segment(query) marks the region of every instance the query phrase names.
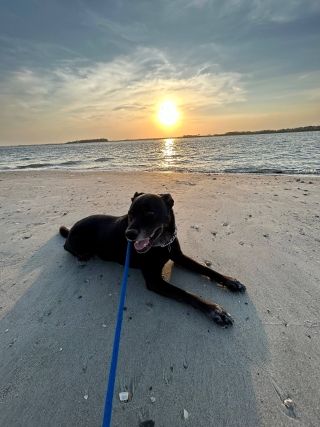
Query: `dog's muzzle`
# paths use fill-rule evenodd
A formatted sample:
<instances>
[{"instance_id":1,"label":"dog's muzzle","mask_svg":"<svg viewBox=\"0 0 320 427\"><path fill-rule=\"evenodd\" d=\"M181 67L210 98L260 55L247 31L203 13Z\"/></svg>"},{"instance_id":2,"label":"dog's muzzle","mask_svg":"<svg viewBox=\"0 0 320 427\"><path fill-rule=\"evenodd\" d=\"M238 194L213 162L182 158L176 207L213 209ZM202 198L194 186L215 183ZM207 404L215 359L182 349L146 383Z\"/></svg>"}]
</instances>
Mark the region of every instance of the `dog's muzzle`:
<instances>
[{"instance_id":1,"label":"dog's muzzle","mask_svg":"<svg viewBox=\"0 0 320 427\"><path fill-rule=\"evenodd\" d=\"M125 233L125 235L127 239L127 240L131 241L135 241L139 234L139 232L135 229L127 229Z\"/></svg>"},{"instance_id":2,"label":"dog's muzzle","mask_svg":"<svg viewBox=\"0 0 320 427\"><path fill-rule=\"evenodd\" d=\"M125 233L127 240L134 242L134 247L138 253L143 253L147 252L153 245L153 242L161 235L163 227L161 226L154 230L154 231L150 237L145 237L142 239L138 239L140 233L135 229L127 229Z\"/></svg>"}]
</instances>

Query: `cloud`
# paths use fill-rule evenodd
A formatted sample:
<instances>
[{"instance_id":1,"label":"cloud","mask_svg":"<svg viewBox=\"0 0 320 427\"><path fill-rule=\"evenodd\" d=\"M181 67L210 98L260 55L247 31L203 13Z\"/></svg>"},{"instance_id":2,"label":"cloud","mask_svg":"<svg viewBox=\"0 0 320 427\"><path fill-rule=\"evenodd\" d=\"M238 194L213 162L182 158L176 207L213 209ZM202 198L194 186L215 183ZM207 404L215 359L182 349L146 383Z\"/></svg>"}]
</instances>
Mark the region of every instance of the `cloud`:
<instances>
[{"instance_id":1,"label":"cloud","mask_svg":"<svg viewBox=\"0 0 320 427\"><path fill-rule=\"evenodd\" d=\"M111 61L80 65L71 61L65 61L58 67L44 71L24 68L17 70L0 83L0 93L2 104L6 106L3 122L18 120L26 121L58 119L64 121L110 120L114 117L125 116L127 120L146 118L155 112L156 103L164 97L173 97L186 111L209 110L215 106L244 101L246 92L242 75L238 73L218 71L211 63L204 63L192 66L182 63L176 64L161 51L153 48L138 48L129 55L120 56Z\"/></svg>"},{"instance_id":2,"label":"cloud","mask_svg":"<svg viewBox=\"0 0 320 427\"><path fill-rule=\"evenodd\" d=\"M85 12L85 19L84 21L87 26L93 28L98 29L103 32L108 34L114 40L112 41L121 46L122 42L137 43L144 41L148 36L148 29L146 23L142 21L138 22L131 22L126 24L114 21L98 13L92 9L87 8Z\"/></svg>"},{"instance_id":3,"label":"cloud","mask_svg":"<svg viewBox=\"0 0 320 427\"><path fill-rule=\"evenodd\" d=\"M39 40L29 40L17 37L10 37L0 34L0 55L2 59L0 66L0 70L4 71L7 67L9 72L22 65L31 67L36 64L39 68L40 64L51 62L52 59L59 58L60 62L64 59L71 58L74 60L79 56L75 51L62 45L54 43L46 42Z\"/></svg>"},{"instance_id":4,"label":"cloud","mask_svg":"<svg viewBox=\"0 0 320 427\"><path fill-rule=\"evenodd\" d=\"M134 104L128 104L120 105L114 108L113 107L113 111L138 111L145 110L149 107L145 105L141 105L137 103L132 103Z\"/></svg>"},{"instance_id":5,"label":"cloud","mask_svg":"<svg viewBox=\"0 0 320 427\"><path fill-rule=\"evenodd\" d=\"M192 7L198 8L202 8L206 6L210 3L210 0L189 0L187 1L183 1L183 3L181 5L187 8Z\"/></svg>"},{"instance_id":6,"label":"cloud","mask_svg":"<svg viewBox=\"0 0 320 427\"><path fill-rule=\"evenodd\" d=\"M288 0L280 2L276 0L251 0L252 6L249 16L253 21L268 21L276 23L285 23L297 20L306 15L316 13L320 11L320 3L316 0Z\"/></svg>"},{"instance_id":7,"label":"cloud","mask_svg":"<svg viewBox=\"0 0 320 427\"><path fill-rule=\"evenodd\" d=\"M180 12L189 9L196 9L203 10L204 13L210 14L216 24L218 19L229 17L245 22L255 21L264 22L285 23L297 20L305 16L320 12L320 4L318 0L284 0L280 2L277 0L226 0L222 2L219 0L171 0L167 6L171 12L176 11L178 17Z\"/></svg>"}]
</instances>

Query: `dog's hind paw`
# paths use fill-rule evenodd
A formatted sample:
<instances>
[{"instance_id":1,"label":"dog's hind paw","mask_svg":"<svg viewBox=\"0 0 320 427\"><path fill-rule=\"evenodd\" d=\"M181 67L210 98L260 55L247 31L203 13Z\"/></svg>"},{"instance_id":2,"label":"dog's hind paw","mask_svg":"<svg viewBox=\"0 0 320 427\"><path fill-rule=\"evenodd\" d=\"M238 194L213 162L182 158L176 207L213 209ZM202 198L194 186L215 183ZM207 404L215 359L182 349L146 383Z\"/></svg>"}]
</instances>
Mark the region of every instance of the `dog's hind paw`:
<instances>
[{"instance_id":1,"label":"dog's hind paw","mask_svg":"<svg viewBox=\"0 0 320 427\"><path fill-rule=\"evenodd\" d=\"M212 320L220 326L225 327L225 328L233 325L233 320L230 314L226 312L223 308L217 305L216 305L208 311L207 316Z\"/></svg>"},{"instance_id":2,"label":"dog's hind paw","mask_svg":"<svg viewBox=\"0 0 320 427\"><path fill-rule=\"evenodd\" d=\"M246 287L236 279L235 279L231 277L226 277L226 280L221 284L226 287L232 292L238 292L243 293L246 291Z\"/></svg>"}]
</instances>

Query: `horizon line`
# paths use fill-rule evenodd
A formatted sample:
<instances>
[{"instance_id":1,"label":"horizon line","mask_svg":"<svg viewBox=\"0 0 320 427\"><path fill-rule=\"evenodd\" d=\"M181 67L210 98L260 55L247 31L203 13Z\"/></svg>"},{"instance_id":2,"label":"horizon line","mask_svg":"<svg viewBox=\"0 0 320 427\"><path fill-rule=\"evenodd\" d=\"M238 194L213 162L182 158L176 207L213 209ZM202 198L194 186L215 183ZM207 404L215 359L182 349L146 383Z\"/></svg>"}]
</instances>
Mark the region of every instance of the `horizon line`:
<instances>
[{"instance_id":1,"label":"horizon line","mask_svg":"<svg viewBox=\"0 0 320 427\"><path fill-rule=\"evenodd\" d=\"M218 134L189 134L177 136L157 137L135 138L113 139L109 139L104 137L100 137L88 139L62 142L37 143L25 144L0 145L0 147L14 147L27 146L50 145L61 145L73 143L86 143L99 142L99 140L106 140L105 143L112 142L139 141L177 139L200 138L211 137L232 136L251 135L264 134L283 133L287 133L315 131L320 131L320 125L309 125L305 126L301 126L292 128L267 129L252 131L229 131L224 133Z\"/></svg>"}]
</instances>

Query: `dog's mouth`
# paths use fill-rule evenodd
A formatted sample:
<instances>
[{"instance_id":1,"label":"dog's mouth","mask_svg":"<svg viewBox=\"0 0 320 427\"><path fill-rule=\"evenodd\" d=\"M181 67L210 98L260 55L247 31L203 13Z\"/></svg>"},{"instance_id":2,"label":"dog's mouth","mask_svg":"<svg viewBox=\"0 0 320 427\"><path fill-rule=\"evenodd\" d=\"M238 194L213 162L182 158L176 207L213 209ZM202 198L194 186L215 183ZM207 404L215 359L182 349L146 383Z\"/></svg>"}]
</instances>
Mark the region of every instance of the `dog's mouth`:
<instances>
[{"instance_id":1,"label":"dog's mouth","mask_svg":"<svg viewBox=\"0 0 320 427\"><path fill-rule=\"evenodd\" d=\"M134 246L137 252L142 253L147 252L152 246L151 239L149 238L145 238L147 239L138 240L134 242Z\"/></svg>"},{"instance_id":2,"label":"dog's mouth","mask_svg":"<svg viewBox=\"0 0 320 427\"><path fill-rule=\"evenodd\" d=\"M139 240L136 240L134 243L134 247L138 253L144 253L146 252L153 246L153 242L159 238L162 232L162 226L160 226L154 231L150 237Z\"/></svg>"}]
</instances>

